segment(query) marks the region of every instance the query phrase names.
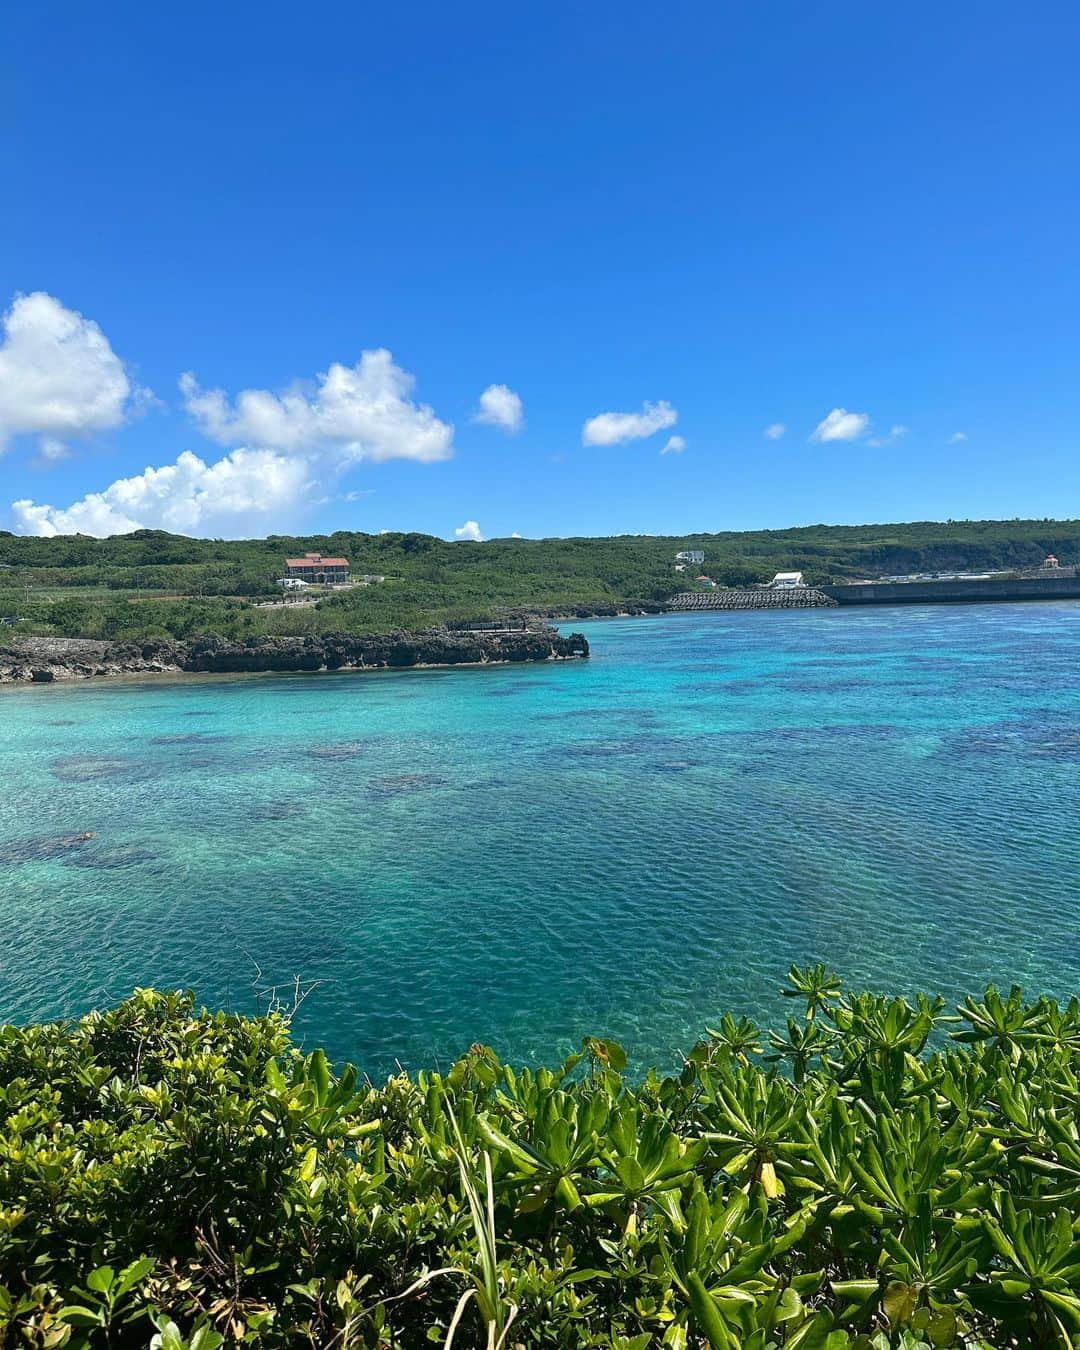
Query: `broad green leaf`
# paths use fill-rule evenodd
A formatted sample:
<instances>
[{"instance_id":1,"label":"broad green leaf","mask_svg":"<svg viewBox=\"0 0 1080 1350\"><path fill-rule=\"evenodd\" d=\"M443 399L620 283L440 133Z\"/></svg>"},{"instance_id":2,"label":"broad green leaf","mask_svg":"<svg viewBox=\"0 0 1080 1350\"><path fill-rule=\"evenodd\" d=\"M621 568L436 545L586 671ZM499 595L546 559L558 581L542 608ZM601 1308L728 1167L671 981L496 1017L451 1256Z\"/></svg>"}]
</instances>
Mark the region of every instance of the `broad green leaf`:
<instances>
[{"instance_id":1,"label":"broad green leaf","mask_svg":"<svg viewBox=\"0 0 1080 1350\"><path fill-rule=\"evenodd\" d=\"M98 1268L90 1272L85 1280L87 1288L97 1293L105 1294L111 1289L114 1279L114 1269L107 1265Z\"/></svg>"},{"instance_id":2,"label":"broad green leaf","mask_svg":"<svg viewBox=\"0 0 1080 1350\"><path fill-rule=\"evenodd\" d=\"M699 1326L709 1343L711 1350L732 1350L736 1344L730 1334L715 1301L696 1272L690 1272L687 1277L687 1291L692 1311Z\"/></svg>"}]
</instances>

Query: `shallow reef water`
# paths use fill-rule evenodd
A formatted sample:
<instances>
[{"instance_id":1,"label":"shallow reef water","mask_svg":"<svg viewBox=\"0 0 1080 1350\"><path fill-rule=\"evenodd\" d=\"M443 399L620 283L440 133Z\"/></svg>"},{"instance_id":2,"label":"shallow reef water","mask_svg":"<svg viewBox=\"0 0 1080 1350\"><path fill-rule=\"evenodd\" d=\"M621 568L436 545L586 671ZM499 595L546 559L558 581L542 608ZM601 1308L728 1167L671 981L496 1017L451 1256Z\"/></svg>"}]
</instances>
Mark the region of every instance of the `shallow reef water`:
<instances>
[{"instance_id":1,"label":"shallow reef water","mask_svg":"<svg viewBox=\"0 0 1080 1350\"><path fill-rule=\"evenodd\" d=\"M541 666L77 685L0 691L0 1020L74 1015L145 985L193 988L205 1003L254 1010L256 967L264 984L321 981L297 1017L298 1036L374 1073L447 1061L477 1040L515 1060L551 1059L592 1033L617 1037L640 1063L670 1064L726 1008L774 1022L789 1011L776 992L789 963L825 959L852 984L959 996L991 980L1069 996L1080 984L1080 604L1065 603L684 615L588 623L592 659Z\"/></svg>"}]
</instances>

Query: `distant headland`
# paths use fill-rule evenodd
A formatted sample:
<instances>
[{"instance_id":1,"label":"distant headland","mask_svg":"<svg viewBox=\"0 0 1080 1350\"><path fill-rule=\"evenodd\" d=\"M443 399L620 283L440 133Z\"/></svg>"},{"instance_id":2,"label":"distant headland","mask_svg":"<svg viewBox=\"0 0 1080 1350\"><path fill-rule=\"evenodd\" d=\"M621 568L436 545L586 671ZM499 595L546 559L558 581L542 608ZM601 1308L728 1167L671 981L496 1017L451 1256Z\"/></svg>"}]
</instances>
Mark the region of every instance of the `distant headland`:
<instances>
[{"instance_id":1,"label":"distant headland","mask_svg":"<svg viewBox=\"0 0 1080 1350\"><path fill-rule=\"evenodd\" d=\"M1080 595L1080 521L1050 519L810 526L761 531L451 542L419 533L372 534L346 531L315 537L274 536L252 540L209 540L147 530L101 539L84 536L29 537L0 532L0 652L29 639L74 638L112 644L195 643L210 636L250 652L261 642L411 634L417 640L467 622L653 613L675 608L802 608L817 605Z\"/></svg>"},{"instance_id":2,"label":"distant headland","mask_svg":"<svg viewBox=\"0 0 1080 1350\"><path fill-rule=\"evenodd\" d=\"M239 641L210 636L187 641L156 639L142 643L73 638L20 637L0 649L0 684L64 682L89 679L164 675L360 671L547 661L589 656L588 641L580 634L563 635L544 625L511 624L461 627L414 634L399 632L377 635L330 634L324 637L257 637Z\"/></svg>"}]
</instances>

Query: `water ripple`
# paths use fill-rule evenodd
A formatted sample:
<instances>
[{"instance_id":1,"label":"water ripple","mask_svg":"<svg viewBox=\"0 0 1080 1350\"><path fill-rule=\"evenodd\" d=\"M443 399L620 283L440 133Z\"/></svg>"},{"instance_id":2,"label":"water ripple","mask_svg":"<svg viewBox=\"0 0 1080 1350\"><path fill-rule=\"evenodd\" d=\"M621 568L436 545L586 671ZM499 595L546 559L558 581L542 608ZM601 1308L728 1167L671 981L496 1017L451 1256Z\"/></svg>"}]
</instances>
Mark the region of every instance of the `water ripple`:
<instances>
[{"instance_id":1,"label":"water ripple","mask_svg":"<svg viewBox=\"0 0 1080 1350\"><path fill-rule=\"evenodd\" d=\"M587 1031L617 1036L641 1059L668 1062L727 1006L763 1018L785 1014L775 990L789 962L826 958L852 982L908 991L927 986L955 996L990 979L1069 995L1080 985L1080 774L1080 605L1057 604L898 611L675 616L587 625L594 657L578 665L312 679L281 677L15 691L0 698L0 919L8 939L0 959L0 1017L18 1019L74 1013L148 983L194 987L208 1003L254 1009L253 962L284 986L296 975L325 981L301 1012L300 1036L378 1071L445 1061L480 1039L519 1059L549 1058L574 1046Z\"/></svg>"}]
</instances>

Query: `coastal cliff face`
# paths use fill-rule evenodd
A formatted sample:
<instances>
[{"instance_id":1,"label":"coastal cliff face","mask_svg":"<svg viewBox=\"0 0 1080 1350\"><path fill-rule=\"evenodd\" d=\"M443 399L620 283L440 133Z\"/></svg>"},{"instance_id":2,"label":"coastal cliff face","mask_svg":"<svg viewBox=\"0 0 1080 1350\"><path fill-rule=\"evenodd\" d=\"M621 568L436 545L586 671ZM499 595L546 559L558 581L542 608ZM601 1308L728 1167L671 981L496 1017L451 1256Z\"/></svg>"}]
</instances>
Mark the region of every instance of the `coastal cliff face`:
<instances>
[{"instance_id":1,"label":"coastal cliff face","mask_svg":"<svg viewBox=\"0 0 1080 1350\"><path fill-rule=\"evenodd\" d=\"M588 642L581 634L561 635L549 626L505 633L473 633L436 630L413 634L402 632L375 635L333 634L316 637L255 637L237 642L210 635L186 642L159 640L137 643L57 638L27 638L0 648L0 684L28 682L43 683L115 676L194 673L307 672L541 661L589 656Z\"/></svg>"}]
</instances>

